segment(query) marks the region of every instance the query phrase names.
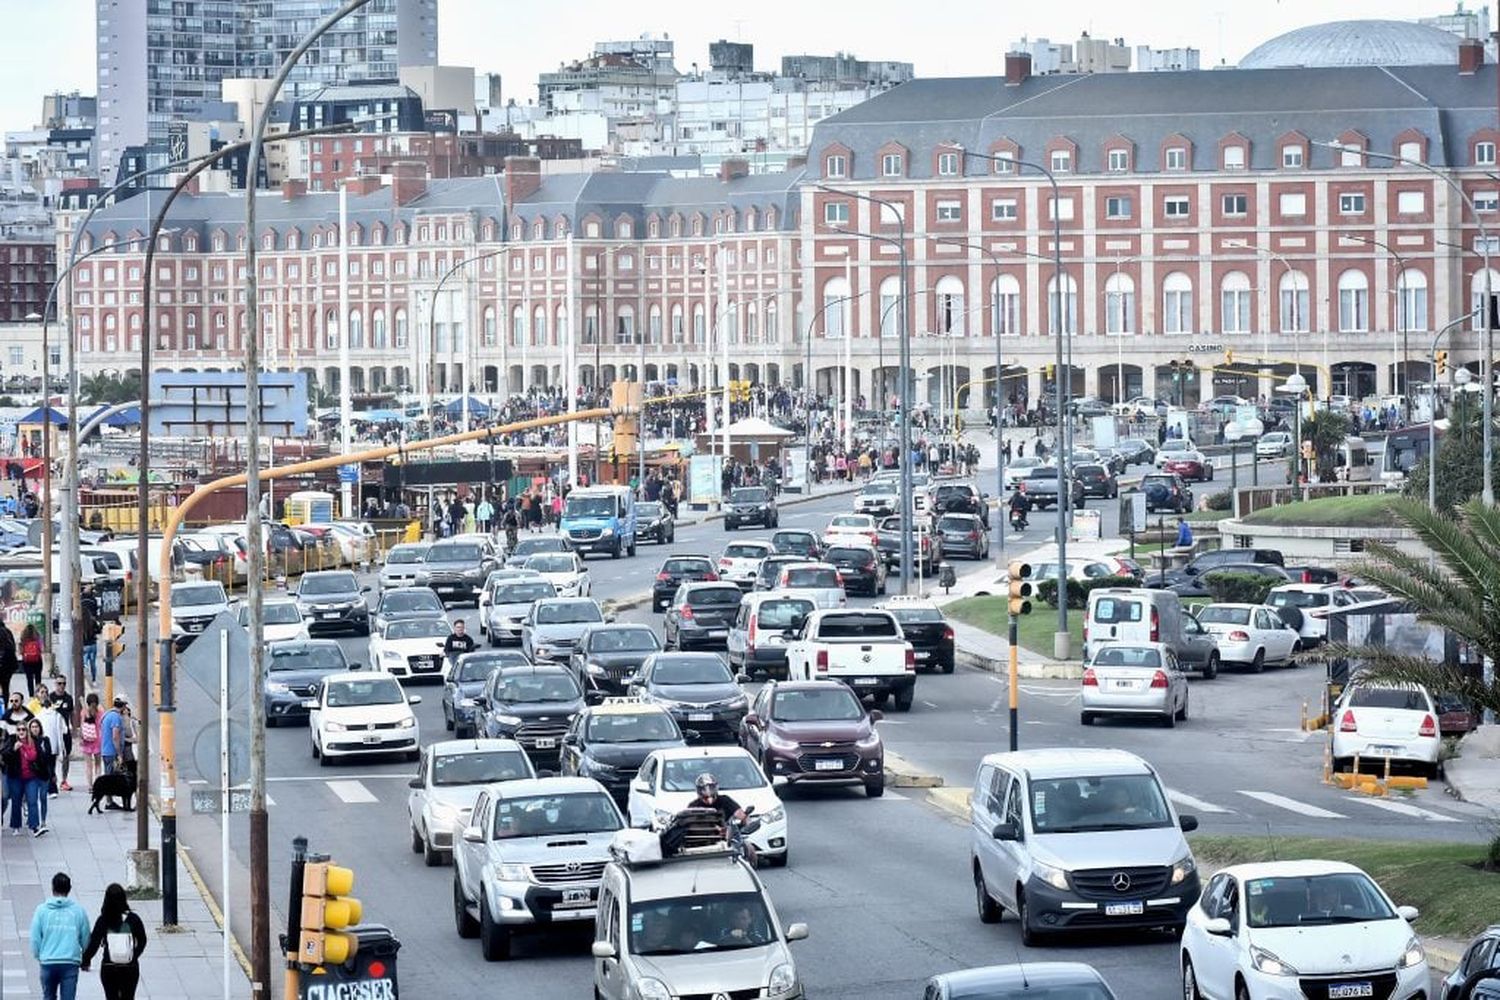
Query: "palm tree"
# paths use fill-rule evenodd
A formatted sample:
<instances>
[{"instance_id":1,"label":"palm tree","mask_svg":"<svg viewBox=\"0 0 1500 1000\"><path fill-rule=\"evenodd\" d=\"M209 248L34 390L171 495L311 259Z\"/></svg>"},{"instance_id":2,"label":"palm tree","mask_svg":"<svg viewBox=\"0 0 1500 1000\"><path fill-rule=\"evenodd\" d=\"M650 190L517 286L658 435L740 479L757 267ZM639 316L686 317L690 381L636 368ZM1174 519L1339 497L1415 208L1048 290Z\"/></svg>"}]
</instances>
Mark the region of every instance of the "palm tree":
<instances>
[{"instance_id":1,"label":"palm tree","mask_svg":"<svg viewBox=\"0 0 1500 1000\"><path fill-rule=\"evenodd\" d=\"M1391 508L1400 520L1415 533L1435 557L1430 559L1405 553L1386 543L1369 543L1366 550L1372 558L1357 568L1357 575L1384 590L1392 597L1406 602L1422 622L1447 630L1481 657L1500 663L1500 539L1500 508L1473 497L1452 511L1433 511L1413 500L1396 500ZM1450 692L1479 707L1500 712L1500 681L1485 682L1440 662L1383 647L1329 644L1306 656L1323 663L1337 658L1358 662L1373 680L1420 684L1433 691Z\"/></svg>"}]
</instances>

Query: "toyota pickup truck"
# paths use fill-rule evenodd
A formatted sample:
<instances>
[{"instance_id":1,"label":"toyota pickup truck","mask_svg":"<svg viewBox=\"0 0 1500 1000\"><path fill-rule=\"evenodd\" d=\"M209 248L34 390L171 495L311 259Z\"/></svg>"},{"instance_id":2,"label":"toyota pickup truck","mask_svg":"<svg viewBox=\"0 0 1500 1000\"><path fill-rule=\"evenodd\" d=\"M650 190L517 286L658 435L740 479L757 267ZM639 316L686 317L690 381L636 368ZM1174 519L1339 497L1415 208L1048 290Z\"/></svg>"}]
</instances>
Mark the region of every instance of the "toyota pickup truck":
<instances>
[{"instance_id":1,"label":"toyota pickup truck","mask_svg":"<svg viewBox=\"0 0 1500 1000\"><path fill-rule=\"evenodd\" d=\"M871 696L878 705L894 696L896 711L909 711L913 702L916 676L914 649L905 638L900 624L890 611L872 609L814 611L795 632L787 646L788 678L792 680L830 679L843 681L861 696Z\"/></svg>"}]
</instances>

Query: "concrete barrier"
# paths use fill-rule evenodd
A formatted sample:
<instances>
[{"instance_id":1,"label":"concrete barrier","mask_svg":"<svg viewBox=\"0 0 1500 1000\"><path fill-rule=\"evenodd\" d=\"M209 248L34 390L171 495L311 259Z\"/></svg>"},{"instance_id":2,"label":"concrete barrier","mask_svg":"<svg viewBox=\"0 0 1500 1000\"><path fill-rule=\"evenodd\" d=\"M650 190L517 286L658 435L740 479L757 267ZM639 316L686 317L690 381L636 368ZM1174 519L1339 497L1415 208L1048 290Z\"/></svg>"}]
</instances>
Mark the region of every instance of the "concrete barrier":
<instances>
[{"instance_id":1,"label":"concrete barrier","mask_svg":"<svg viewBox=\"0 0 1500 1000\"><path fill-rule=\"evenodd\" d=\"M941 788L944 783L942 776L922 771L897 754L887 750L884 757L884 771L887 786L901 788Z\"/></svg>"}]
</instances>

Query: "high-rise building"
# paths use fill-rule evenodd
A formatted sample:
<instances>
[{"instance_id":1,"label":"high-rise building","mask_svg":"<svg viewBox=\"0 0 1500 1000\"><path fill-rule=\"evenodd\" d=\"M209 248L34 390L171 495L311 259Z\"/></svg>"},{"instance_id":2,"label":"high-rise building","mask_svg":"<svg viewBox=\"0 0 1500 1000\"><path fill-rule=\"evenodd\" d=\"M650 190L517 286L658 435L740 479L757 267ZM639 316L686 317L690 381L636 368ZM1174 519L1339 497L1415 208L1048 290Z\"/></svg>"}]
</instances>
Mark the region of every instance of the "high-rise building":
<instances>
[{"instance_id":1,"label":"high-rise building","mask_svg":"<svg viewBox=\"0 0 1500 1000\"><path fill-rule=\"evenodd\" d=\"M113 179L123 150L166 140L169 122L200 117L206 106L220 101L220 82L233 77L270 78L303 37L340 5L336 0L202 0L189 4L166 0L96 0L98 109L98 164L102 178ZM377 0L343 20L303 56L287 81L286 93L292 97L333 84L395 81L401 66L434 65L437 61L437 0Z\"/></svg>"}]
</instances>

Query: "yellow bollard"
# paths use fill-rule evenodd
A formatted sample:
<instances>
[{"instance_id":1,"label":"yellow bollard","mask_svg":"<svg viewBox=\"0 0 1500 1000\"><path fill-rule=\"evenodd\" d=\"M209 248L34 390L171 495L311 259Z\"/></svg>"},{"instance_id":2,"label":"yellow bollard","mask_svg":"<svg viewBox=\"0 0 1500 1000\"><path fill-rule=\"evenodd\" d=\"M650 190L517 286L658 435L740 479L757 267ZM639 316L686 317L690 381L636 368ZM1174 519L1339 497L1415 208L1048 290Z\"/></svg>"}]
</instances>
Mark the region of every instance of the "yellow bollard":
<instances>
[{"instance_id":1,"label":"yellow bollard","mask_svg":"<svg viewBox=\"0 0 1500 1000\"><path fill-rule=\"evenodd\" d=\"M1428 778L1419 776L1395 776L1387 779L1387 786L1392 789L1415 790L1427 789L1428 785Z\"/></svg>"},{"instance_id":2,"label":"yellow bollard","mask_svg":"<svg viewBox=\"0 0 1500 1000\"><path fill-rule=\"evenodd\" d=\"M1304 700L1301 707L1301 716L1299 726L1299 730L1304 732L1308 731L1308 703Z\"/></svg>"}]
</instances>

